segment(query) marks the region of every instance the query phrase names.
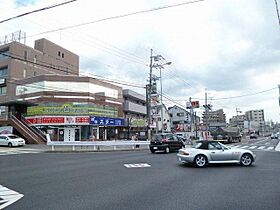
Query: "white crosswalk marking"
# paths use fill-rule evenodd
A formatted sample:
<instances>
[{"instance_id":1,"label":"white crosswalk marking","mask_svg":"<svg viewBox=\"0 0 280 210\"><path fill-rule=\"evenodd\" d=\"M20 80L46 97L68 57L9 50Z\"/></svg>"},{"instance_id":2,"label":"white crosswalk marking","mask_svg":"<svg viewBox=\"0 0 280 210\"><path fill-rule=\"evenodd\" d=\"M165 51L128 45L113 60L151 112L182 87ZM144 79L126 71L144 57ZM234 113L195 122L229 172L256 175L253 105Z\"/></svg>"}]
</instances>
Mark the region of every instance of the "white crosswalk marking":
<instances>
[{"instance_id":1,"label":"white crosswalk marking","mask_svg":"<svg viewBox=\"0 0 280 210\"><path fill-rule=\"evenodd\" d=\"M266 148L264 147L266 146L261 146L256 149L260 149L258 150L263 149Z\"/></svg>"},{"instance_id":2,"label":"white crosswalk marking","mask_svg":"<svg viewBox=\"0 0 280 210\"><path fill-rule=\"evenodd\" d=\"M274 149L274 147L269 147L266 149L270 150Z\"/></svg>"},{"instance_id":3,"label":"white crosswalk marking","mask_svg":"<svg viewBox=\"0 0 280 210\"><path fill-rule=\"evenodd\" d=\"M139 168L150 167L152 166L146 163L138 163L136 164L125 164L123 165L127 168Z\"/></svg>"},{"instance_id":4,"label":"white crosswalk marking","mask_svg":"<svg viewBox=\"0 0 280 210\"><path fill-rule=\"evenodd\" d=\"M248 147L250 147L246 145L239 148L243 148L243 149Z\"/></svg>"},{"instance_id":5,"label":"white crosswalk marking","mask_svg":"<svg viewBox=\"0 0 280 210\"><path fill-rule=\"evenodd\" d=\"M27 149L25 150L19 149L17 150L4 150L0 151L0 155L11 155L24 154L28 154L33 153L33 154L37 153L41 153L44 151L38 150Z\"/></svg>"},{"instance_id":6,"label":"white crosswalk marking","mask_svg":"<svg viewBox=\"0 0 280 210\"><path fill-rule=\"evenodd\" d=\"M24 196L24 195L10 189L8 189L8 188L1 185L0 186L0 209L3 209L8 206L20 199Z\"/></svg>"},{"instance_id":7,"label":"white crosswalk marking","mask_svg":"<svg viewBox=\"0 0 280 210\"><path fill-rule=\"evenodd\" d=\"M250 147L248 148L250 149L254 149L258 146L252 146Z\"/></svg>"}]
</instances>

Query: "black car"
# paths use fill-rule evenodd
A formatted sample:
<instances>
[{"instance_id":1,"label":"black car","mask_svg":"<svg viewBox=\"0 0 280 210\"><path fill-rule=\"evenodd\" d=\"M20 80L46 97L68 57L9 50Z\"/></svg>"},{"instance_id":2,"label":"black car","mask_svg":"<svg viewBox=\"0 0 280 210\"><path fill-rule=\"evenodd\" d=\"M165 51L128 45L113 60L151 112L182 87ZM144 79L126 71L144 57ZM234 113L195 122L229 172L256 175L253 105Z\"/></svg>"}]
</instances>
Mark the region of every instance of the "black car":
<instances>
[{"instance_id":1,"label":"black car","mask_svg":"<svg viewBox=\"0 0 280 210\"><path fill-rule=\"evenodd\" d=\"M152 139L149 146L152 153L155 153L155 151L163 151L166 153L168 153L172 151L176 151L180 149L185 146L184 142L181 140L175 135L171 133L162 133L160 134L156 134L152 136Z\"/></svg>"}]
</instances>

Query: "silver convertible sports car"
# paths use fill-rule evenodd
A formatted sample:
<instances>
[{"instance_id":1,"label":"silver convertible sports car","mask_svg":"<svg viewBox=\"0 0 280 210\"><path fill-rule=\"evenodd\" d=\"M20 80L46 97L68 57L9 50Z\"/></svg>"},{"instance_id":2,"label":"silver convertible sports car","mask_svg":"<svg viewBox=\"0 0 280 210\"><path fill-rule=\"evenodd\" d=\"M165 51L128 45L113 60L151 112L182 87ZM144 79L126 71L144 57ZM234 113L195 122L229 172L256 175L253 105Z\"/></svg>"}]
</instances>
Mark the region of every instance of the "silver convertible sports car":
<instances>
[{"instance_id":1,"label":"silver convertible sports car","mask_svg":"<svg viewBox=\"0 0 280 210\"><path fill-rule=\"evenodd\" d=\"M244 166L250 166L255 160L256 156L252 151L243 149L235 148L230 148L216 141L209 141L205 140L203 141L198 141L190 148L186 148L180 149L177 155L178 161L182 163L192 163L196 165L194 166L200 167L204 167L208 164L213 163L236 163L240 164Z\"/></svg>"}]
</instances>

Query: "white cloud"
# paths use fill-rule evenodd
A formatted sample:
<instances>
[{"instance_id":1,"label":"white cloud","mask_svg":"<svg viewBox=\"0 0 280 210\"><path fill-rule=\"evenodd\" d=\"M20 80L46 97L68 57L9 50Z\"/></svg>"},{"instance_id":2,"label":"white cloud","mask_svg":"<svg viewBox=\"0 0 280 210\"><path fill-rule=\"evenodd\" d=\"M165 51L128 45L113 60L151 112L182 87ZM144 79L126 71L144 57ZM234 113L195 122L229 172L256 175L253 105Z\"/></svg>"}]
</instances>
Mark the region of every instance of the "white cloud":
<instances>
[{"instance_id":1,"label":"white cloud","mask_svg":"<svg viewBox=\"0 0 280 210\"><path fill-rule=\"evenodd\" d=\"M167 60L172 61L172 65L166 68L163 74L164 93L171 97L177 98L179 103L186 104L182 100L190 97L203 99L206 87L212 97L220 98L253 93L275 87L279 84L280 72L279 27L273 1L251 0L211 0L168 9L110 20L56 32L29 37L32 35L52 29L98 20L104 18L167 5L185 2L172 0L157 1L137 0L133 1L127 0L114 1L110 0L96 1L80 0L70 4L0 24L1 36L20 29L27 32L27 44L33 46L34 40L43 37L47 38L80 55L82 71L90 71L95 74L112 78L120 78L126 81L145 84L148 77L149 67L144 65L149 63L150 48L153 48L155 52L163 55ZM248 97L217 101L213 101L214 108L224 108L229 117L235 114L235 108L239 107L246 111L250 109L263 108L267 117L279 122L279 108L277 103L278 97L278 91L271 91L264 94L255 95ZM57 0L39 0L25 6L17 5L7 0L0 0L1 9L0 20L15 15L57 3Z\"/></svg>"}]
</instances>

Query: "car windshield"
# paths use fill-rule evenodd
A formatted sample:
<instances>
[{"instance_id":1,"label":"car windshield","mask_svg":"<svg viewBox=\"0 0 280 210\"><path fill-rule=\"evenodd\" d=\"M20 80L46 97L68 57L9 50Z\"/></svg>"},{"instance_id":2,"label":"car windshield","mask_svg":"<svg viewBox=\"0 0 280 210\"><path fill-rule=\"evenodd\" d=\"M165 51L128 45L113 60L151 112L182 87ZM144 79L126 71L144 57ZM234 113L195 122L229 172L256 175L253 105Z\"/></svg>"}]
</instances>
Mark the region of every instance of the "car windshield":
<instances>
[{"instance_id":1,"label":"car windshield","mask_svg":"<svg viewBox=\"0 0 280 210\"><path fill-rule=\"evenodd\" d=\"M202 143L203 142L196 142L195 144L190 147L195 148L197 149L201 147Z\"/></svg>"},{"instance_id":2,"label":"car windshield","mask_svg":"<svg viewBox=\"0 0 280 210\"><path fill-rule=\"evenodd\" d=\"M18 136L14 135L9 135L8 138L11 139L15 139L20 138Z\"/></svg>"}]
</instances>

